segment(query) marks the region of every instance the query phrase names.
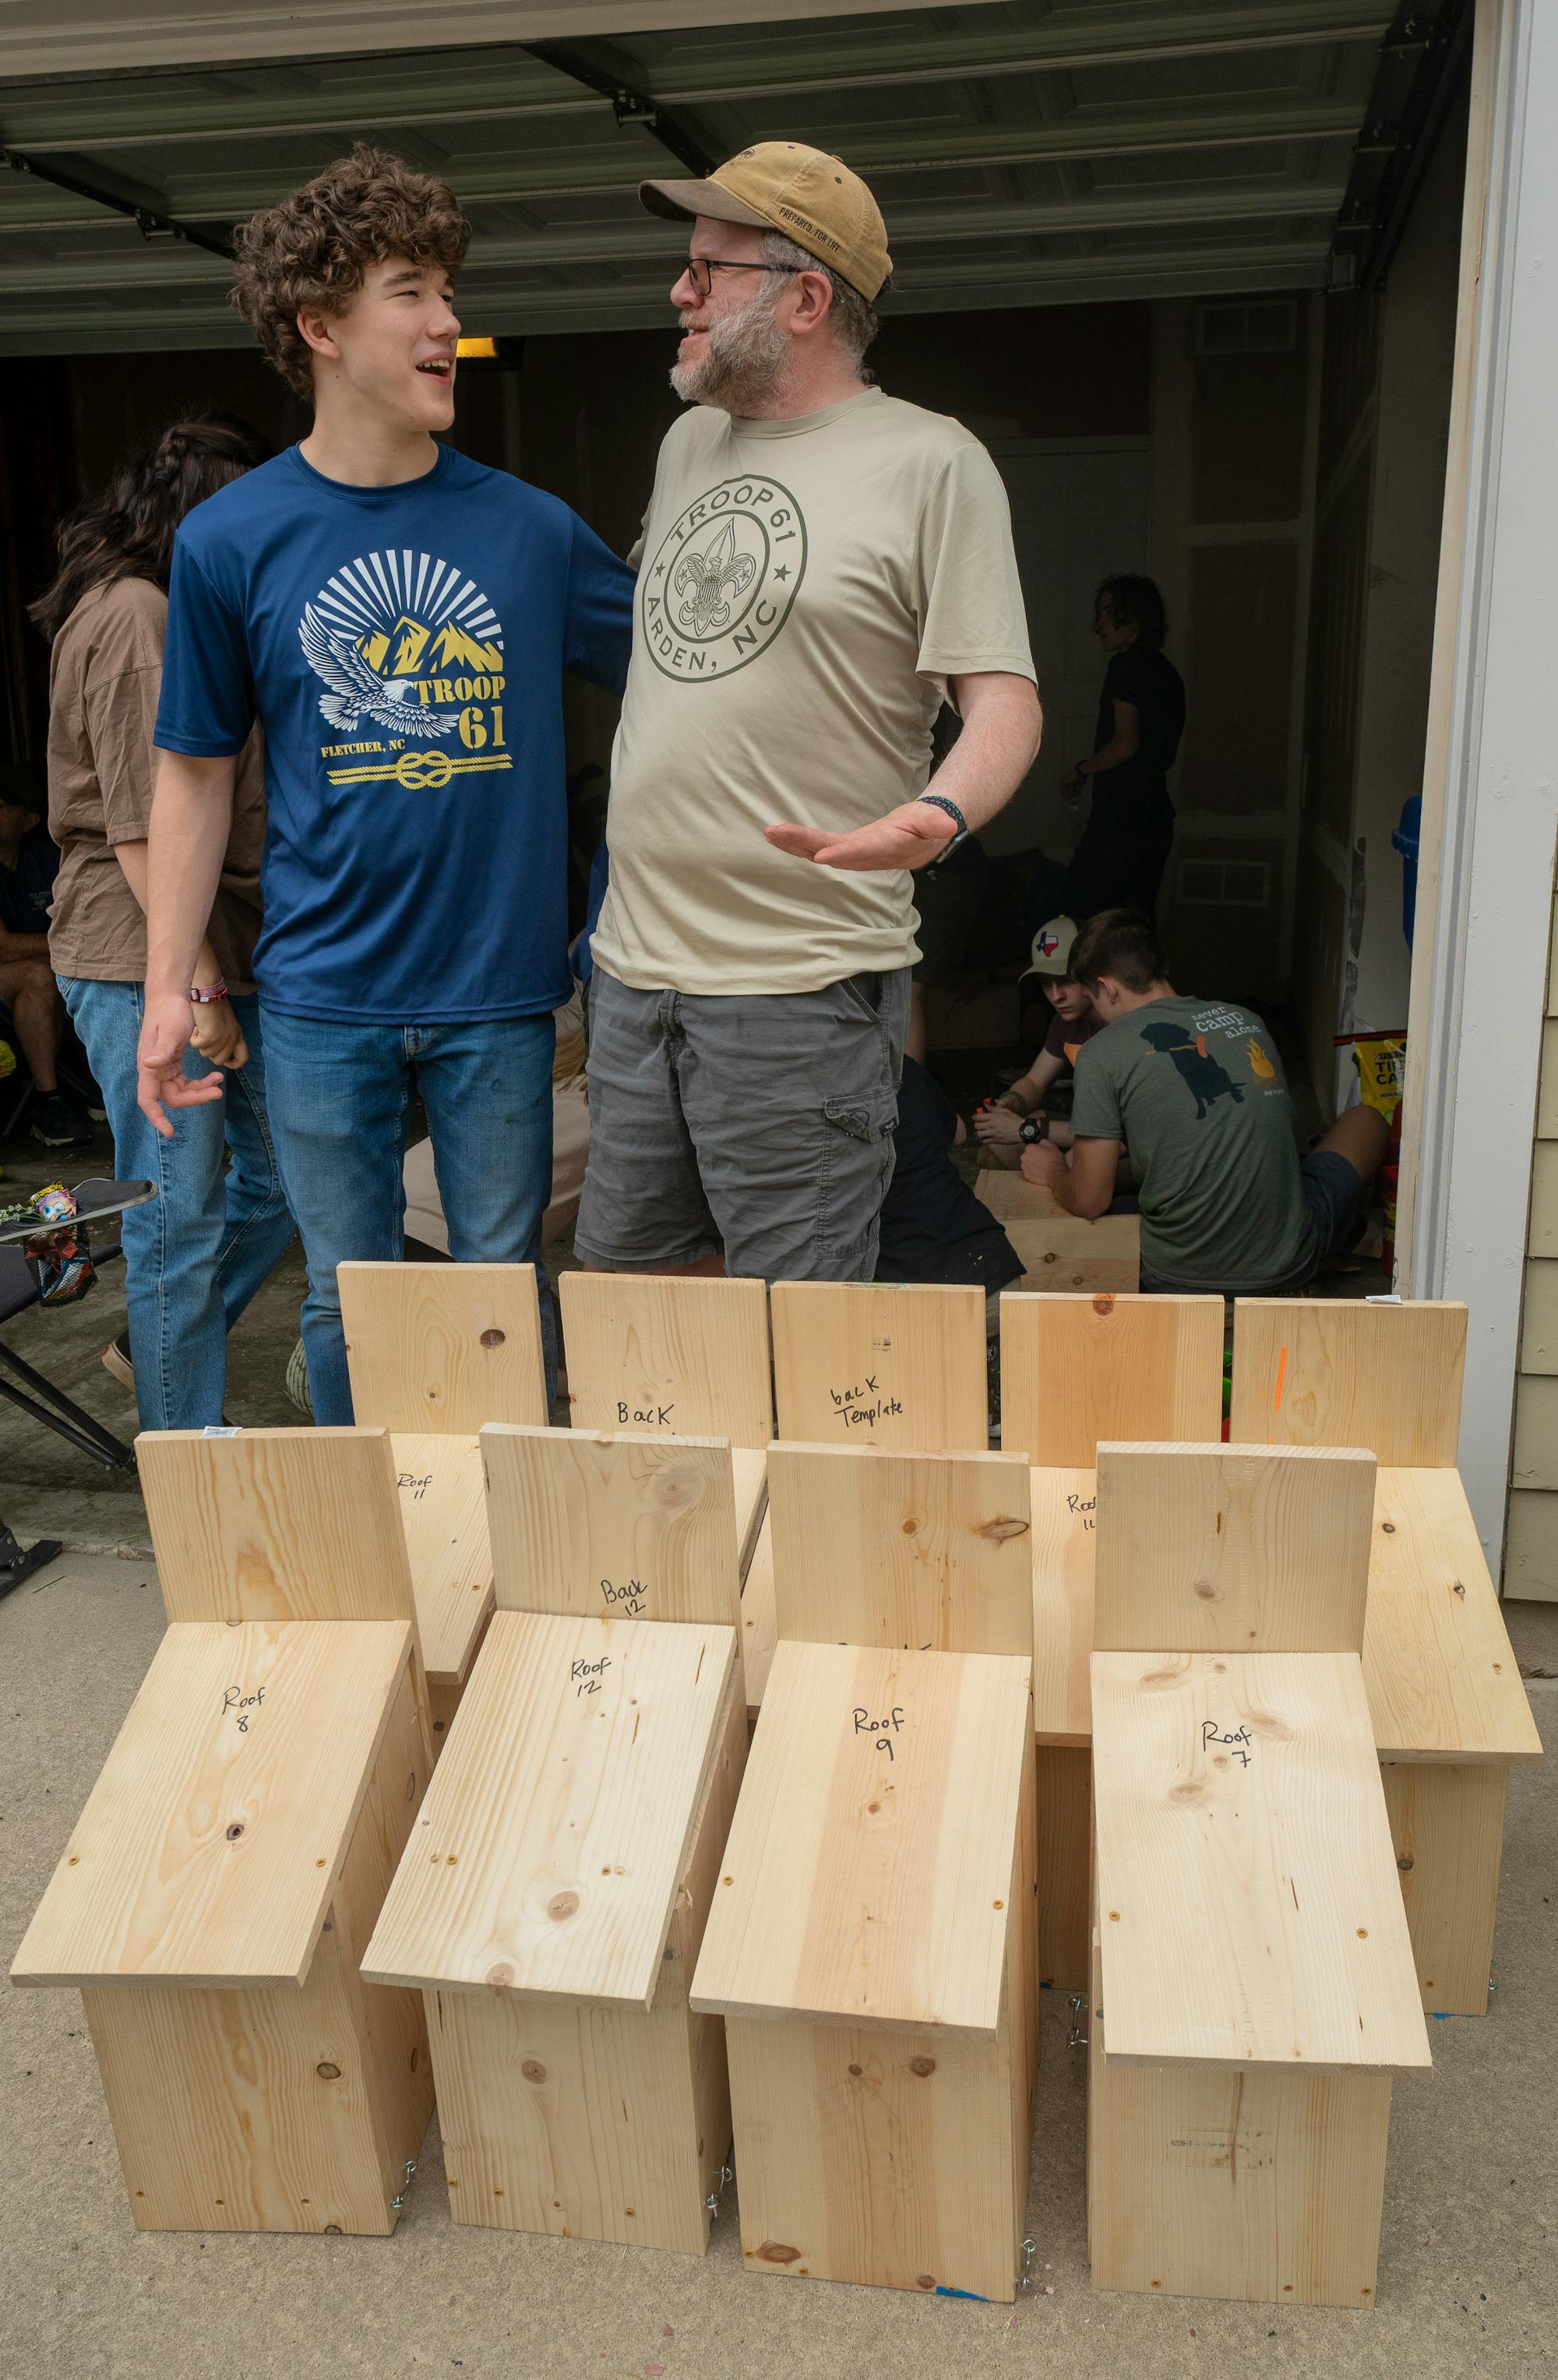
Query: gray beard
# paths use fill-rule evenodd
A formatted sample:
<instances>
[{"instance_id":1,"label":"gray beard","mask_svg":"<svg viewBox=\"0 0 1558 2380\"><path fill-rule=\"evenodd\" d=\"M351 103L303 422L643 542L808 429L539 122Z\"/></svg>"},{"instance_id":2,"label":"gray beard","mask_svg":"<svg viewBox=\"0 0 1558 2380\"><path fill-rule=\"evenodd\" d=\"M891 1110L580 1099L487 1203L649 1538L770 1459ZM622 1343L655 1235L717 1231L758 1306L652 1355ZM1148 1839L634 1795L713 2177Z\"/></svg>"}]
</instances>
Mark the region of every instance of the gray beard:
<instances>
[{"instance_id":1,"label":"gray beard","mask_svg":"<svg viewBox=\"0 0 1558 2380\"><path fill-rule=\"evenodd\" d=\"M789 334L774 326L773 315L779 292L761 294L736 313L718 319L707 332L704 355L696 364L674 366L669 376L674 392L682 401L722 409L735 415L752 415L772 392L781 374L789 347Z\"/></svg>"}]
</instances>

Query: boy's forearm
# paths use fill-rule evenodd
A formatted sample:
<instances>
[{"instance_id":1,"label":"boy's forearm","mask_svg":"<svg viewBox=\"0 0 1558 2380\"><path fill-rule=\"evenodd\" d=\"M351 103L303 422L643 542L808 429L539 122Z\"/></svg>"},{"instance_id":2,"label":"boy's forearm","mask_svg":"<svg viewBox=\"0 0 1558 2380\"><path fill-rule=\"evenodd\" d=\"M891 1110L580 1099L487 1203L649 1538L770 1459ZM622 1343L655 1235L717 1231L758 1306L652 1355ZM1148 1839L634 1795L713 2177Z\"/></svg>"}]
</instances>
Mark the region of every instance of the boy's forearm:
<instances>
[{"instance_id":1,"label":"boy's forearm","mask_svg":"<svg viewBox=\"0 0 1558 2380\"><path fill-rule=\"evenodd\" d=\"M113 847L116 860L138 904L144 915L148 906L148 844L144 840L117 842ZM208 936L201 943L191 982L204 986L213 984L220 977L220 968Z\"/></svg>"},{"instance_id":2,"label":"boy's forearm","mask_svg":"<svg viewBox=\"0 0 1558 2380\"><path fill-rule=\"evenodd\" d=\"M186 993L198 976L206 930L230 833L237 757L213 759L162 753L146 852L147 994ZM124 870L136 890L129 868Z\"/></svg>"}]
</instances>

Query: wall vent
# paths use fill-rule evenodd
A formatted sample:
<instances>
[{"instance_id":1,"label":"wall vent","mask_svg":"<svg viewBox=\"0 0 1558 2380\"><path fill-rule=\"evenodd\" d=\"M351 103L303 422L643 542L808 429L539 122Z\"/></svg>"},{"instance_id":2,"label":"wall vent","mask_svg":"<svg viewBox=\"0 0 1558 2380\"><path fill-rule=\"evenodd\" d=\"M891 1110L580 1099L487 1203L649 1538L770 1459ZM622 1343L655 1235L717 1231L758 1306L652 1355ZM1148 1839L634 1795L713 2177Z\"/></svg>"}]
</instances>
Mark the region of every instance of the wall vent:
<instances>
[{"instance_id":1,"label":"wall vent","mask_svg":"<svg viewBox=\"0 0 1558 2380\"><path fill-rule=\"evenodd\" d=\"M1291 352L1296 345L1297 306L1296 299L1262 299L1233 302L1204 302L1196 309L1195 352L1197 358L1218 358L1244 355Z\"/></svg>"},{"instance_id":2,"label":"wall vent","mask_svg":"<svg viewBox=\"0 0 1558 2380\"><path fill-rule=\"evenodd\" d=\"M1176 872L1176 899L1179 906L1209 906L1259 909L1271 905L1271 863L1244 860L1191 858L1179 861Z\"/></svg>"}]
</instances>

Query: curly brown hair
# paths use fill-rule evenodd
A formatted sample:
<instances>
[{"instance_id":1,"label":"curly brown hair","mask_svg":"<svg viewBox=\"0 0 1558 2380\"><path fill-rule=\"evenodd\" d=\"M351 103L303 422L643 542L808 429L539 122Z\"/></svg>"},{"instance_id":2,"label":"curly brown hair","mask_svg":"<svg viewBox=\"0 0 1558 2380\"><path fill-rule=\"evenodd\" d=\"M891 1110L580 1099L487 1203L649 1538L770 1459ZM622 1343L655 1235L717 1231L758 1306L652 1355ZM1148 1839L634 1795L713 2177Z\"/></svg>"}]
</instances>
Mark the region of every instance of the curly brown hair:
<instances>
[{"instance_id":1,"label":"curly brown hair","mask_svg":"<svg viewBox=\"0 0 1558 2380\"><path fill-rule=\"evenodd\" d=\"M233 300L255 334L266 358L298 396L312 400L311 351L297 327L297 312L306 305L337 315L361 285L367 266L387 258L439 264L453 273L465 260L472 227L446 183L416 171L398 157L359 141L352 150L278 204L253 216L237 230Z\"/></svg>"}]
</instances>

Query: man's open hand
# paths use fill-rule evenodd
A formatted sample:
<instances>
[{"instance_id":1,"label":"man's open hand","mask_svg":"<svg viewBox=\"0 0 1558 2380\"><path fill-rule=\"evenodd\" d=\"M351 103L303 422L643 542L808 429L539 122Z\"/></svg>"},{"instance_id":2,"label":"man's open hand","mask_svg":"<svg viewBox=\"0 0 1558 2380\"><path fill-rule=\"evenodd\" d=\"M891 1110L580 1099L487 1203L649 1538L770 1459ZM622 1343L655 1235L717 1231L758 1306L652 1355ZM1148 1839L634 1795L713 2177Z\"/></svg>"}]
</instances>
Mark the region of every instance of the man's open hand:
<instances>
[{"instance_id":1,"label":"man's open hand","mask_svg":"<svg viewBox=\"0 0 1558 2380\"><path fill-rule=\"evenodd\" d=\"M218 1068L192 1080L183 1074L183 1055L190 1040L191 1009L188 998L176 993L147 997L138 1051L138 1105L161 1135L172 1138L174 1126L164 1109L204 1105L223 1097L223 1075Z\"/></svg>"},{"instance_id":2,"label":"man's open hand","mask_svg":"<svg viewBox=\"0 0 1558 2380\"><path fill-rule=\"evenodd\" d=\"M925 866L941 856L956 832L953 820L934 805L918 800L904 804L866 826L844 834L788 824L766 827L765 837L773 846L801 859L842 869L860 871L911 869Z\"/></svg>"}]
</instances>

